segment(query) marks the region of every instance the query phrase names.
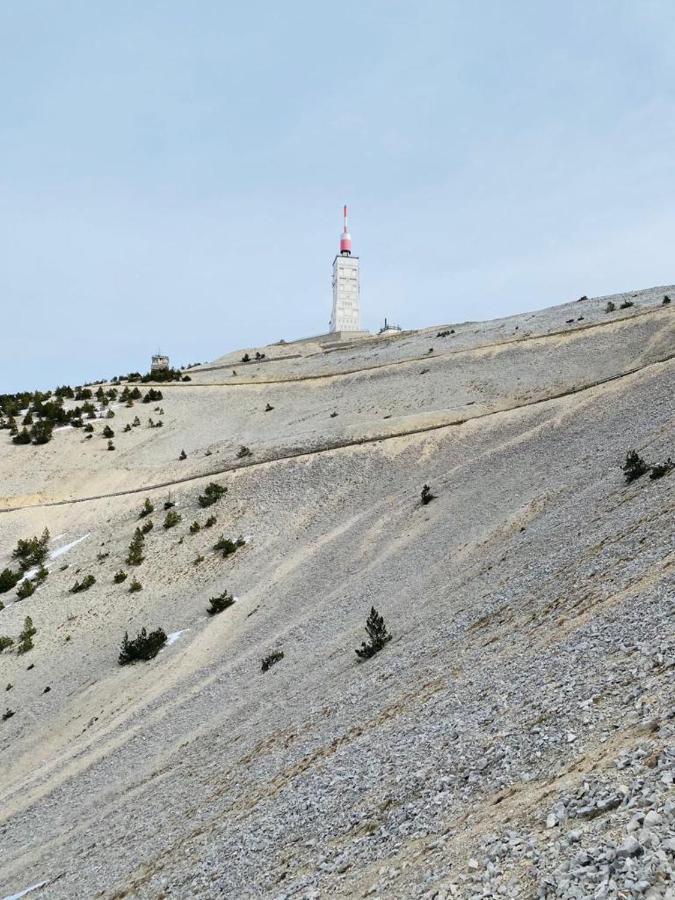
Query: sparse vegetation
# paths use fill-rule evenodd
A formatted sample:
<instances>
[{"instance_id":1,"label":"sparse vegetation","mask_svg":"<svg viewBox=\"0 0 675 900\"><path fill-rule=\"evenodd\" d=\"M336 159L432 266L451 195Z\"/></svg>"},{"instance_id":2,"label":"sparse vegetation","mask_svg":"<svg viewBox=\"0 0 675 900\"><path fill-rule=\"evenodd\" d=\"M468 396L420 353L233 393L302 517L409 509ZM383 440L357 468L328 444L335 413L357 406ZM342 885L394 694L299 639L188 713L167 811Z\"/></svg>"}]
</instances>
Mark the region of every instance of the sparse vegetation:
<instances>
[{"instance_id":1,"label":"sparse vegetation","mask_svg":"<svg viewBox=\"0 0 675 900\"><path fill-rule=\"evenodd\" d=\"M239 548L245 545L245 540L240 536L234 541L221 536L212 549L216 551L222 551L223 558L225 558L234 553Z\"/></svg>"},{"instance_id":2,"label":"sparse vegetation","mask_svg":"<svg viewBox=\"0 0 675 900\"><path fill-rule=\"evenodd\" d=\"M69 590L70 593L79 593L87 590L96 583L96 579L93 574L89 574L82 579L82 581L76 581Z\"/></svg>"},{"instance_id":3,"label":"sparse vegetation","mask_svg":"<svg viewBox=\"0 0 675 900\"><path fill-rule=\"evenodd\" d=\"M354 650L360 659L369 659L381 650L391 640L391 636L388 632L383 618L377 611L374 606L371 610L367 620L365 628L369 638L369 642L363 641L361 647Z\"/></svg>"},{"instance_id":4,"label":"sparse vegetation","mask_svg":"<svg viewBox=\"0 0 675 900\"><path fill-rule=\"evenodd\" d=\"M15 572L9 568L5 568L0 573L0 593L4 593L14 588L22 576L20 572Z\"/></svg>"},{"instance_id":5,"label":"sparse vegetation","mask_svg":"<svg viewBox=\"0 0 675 900\"><path fill-rule=\"evenodd\" d=\"M193 562L193 565L197 566L198 565L202 562L204 561L204 556L200 554L199 553Z\"/></svg>"},{"instance_id":6,"label":"sparse vegetation","mask_svg":"<svg viewBox=\"0 0 675 900\"><path fill-rule=\"evenodd\" d=\"M18 586L16 594L18 600L23 600L35 593L36 587L37 586L35 581L25 577Z\"/></svg>"},{"instance_id":7,"label":"sparse vegetation","mask_svg":"<svg viewBox=\"0 0 675 900\"><path fill-rule=\"evenodd\" d=\"M27 616L24 621L24 626L22 631L19 636L19 643L17 647L17 654L24 654L34 648L32 637L37 633L37 629L34 627L33 622L30 616Z\"/></svg>"},{"instance_id":8,"label":"sparse vegetation","mask_svg":"<svg viewBox=\"0 0 675 900\"><path fill-rule=\"evenodd\" d=\"M167 514L163 523L163 527L167 530L177 525L181 521L181 517L179 513L174 510L170 510Z\"/></svg>"},{"instance_id":9,"label":"sparse vegetation","mask_svg":"<svg viewBox=\"0 0 675 900\"><path fill-rule=\"evenodd\" d=\"M625 480L627 484L639 478L648 471L648 467L643 458L634 450L630 450L627 454L623 469Z\"/></svg>"},{"instance_id":10,"label":"sparse vegetation","mask_svg":"<svg viewBox=\"0 0 675 900\"><path fill-rule=\"evenodd\" d=\"M206 508L216 503L226 492L227 488L215 482L211 482L206 487L203 494L198 496L199 507Z\"/></svg>"},{"instance_id":11,"label":"sparse vegetation","mask_svg":"<svg viewBox=\"0 0 675 900\"><path fill-rule=\"evenodd\" d=\"M428 484L424 484L421 493L421 501L422 505L426 505L432 501L435 497L431 490L430 486Z\"/></svg>"},{"instance_id":12,"label":"sparse vegetation","mask_svg":"<svg viewBox=\"0 0 675 900\"><path fill-rule=\"evenodd\" d=\"M144 536L140 529L136 528L134 536L130 544L127 559L127 564L137 566L143 562L144 558L143 552L144 550Z\"/></svg>"},{"instance_id":13,"label":"sparse vegetation","mask_svg":"<svg viewBox=\"0 0 675 900\"><path fill-rule=\"evenodd\" d=\"M270 668L284 658L284 651L274 651L262 659L261 664L261 672L263 673L267 672Z\"/></svg>"},{"instance_id":14,"label":"sparse vegetation","mask_svg":"<svg viewBox=\"0 0 675 900\"><path fill-rule=\"evenodd\" d=\"M40 564L46 559L50 537L49 530L45 528L40 537L35 537L28 539L20 539L12 554L13 558L18 560L22 569L25 570Z\"/></svg>"},{"instance_id":15,"label":"sparse vegetation","mask_svg":"<svg viewBox=\"0 0 675 900\"><path fill-rule=\"evenodd\" d=\"M149 515L154 511L154 507L149 498L145 498L144 504L138 518L143 518Z\"/></svg>"},{"instance_id":16,"label":"sparse vegetation","mask_svg":"<svg viewBox=\"0 0 675 900\"><path fill-rule=\"evenodd\" d=\"M661 478L668 474L675 469L675 462L669 457L664 463L653 465L649 475L650 480L656 480Z\"/></svg>"},{"instance_id":17,"label":"sparse vegetation","mask_svg":"<svg viewBox=\"0 0 675 900\"><path fill-rule=\"evenodd\" d=\"M209 602L210 606L206 609L209 615L215 615L225 610L235 603L234 597L225 590L221 595L210 598Z\"/></svg>"},{"instance_id":18,"label":"sparse vegetation","mask_svg":"<svg viewBox=\"0 0 675 900\"><path fill-rule=\"evenodd\" d=\"M125 632L118 659L119 666L126 665L138 661L148 661L157 655L166 642L167 636L163 629L159 628L149 634L144 626L135 639L129 640L128 633Z\"/></svg>"}]
</instances>

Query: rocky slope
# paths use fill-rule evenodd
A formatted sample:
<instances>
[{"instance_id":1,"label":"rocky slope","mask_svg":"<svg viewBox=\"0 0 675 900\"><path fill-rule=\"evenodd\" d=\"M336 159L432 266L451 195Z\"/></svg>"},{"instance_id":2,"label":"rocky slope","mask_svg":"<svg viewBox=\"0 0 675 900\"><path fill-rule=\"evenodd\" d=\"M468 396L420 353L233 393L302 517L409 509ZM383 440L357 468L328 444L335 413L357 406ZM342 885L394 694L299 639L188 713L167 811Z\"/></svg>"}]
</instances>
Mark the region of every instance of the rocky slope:
<instances>
[{"instance_id":1,"label":"rocky slope","mask_svg":"<svg viewBox=\"0 0 675 900\"><path fill-rule=\"evenodd\" d=\"M652 465L674 455L675 317L665 287L612 298L617 310L605 313L607 298L596 298L490 323L451 324L335 349L310 342L263 348L264 362L241 364L242 351L190 372L192 382L161 386L163 415L152 404L114 407L115 452L107 452L99 421L89 442L78 429L64 429L43 447L15 446L0 437L0 570L18 540L50 529L49 577L30 598L1 594L0 633L16 637L29 614L37 630L30 653L0 652L0 689L13 716L0 723L0 897L37 885L35 897L233 897L512 898L671 897L675 888L675 734L674 537L675 474L626 484L620 467L632 447ZM144 627L163 627L171 639L155 659L122 668L116 663L120 640ZM355 655L371 605L383 614L393 638L379 655L361 664ZM155 506L142 564L131 568L124 561L146 496ZM196 499L212 480L228 488L221 501L203 510ZM227 589L238 599L225 613L207 616L208 599ZM247 542L227 559L212 549L220 534ZM170 498L182 520L165 530L163 503ZM97 582L84 593L69 593L74 581L92 573ZM263 675L260 659L276 649L285 657ZM218 522L191 535L189 525L212 514ZM437 498L421 506L420 489L427 482ZM147 417L162 418L163 428L147 428ZM129 594L133 574L144 589ZM123 432L137 414L143 425ZM114 584L120 567L131 577Z\"/></svg>"}]
</instances>

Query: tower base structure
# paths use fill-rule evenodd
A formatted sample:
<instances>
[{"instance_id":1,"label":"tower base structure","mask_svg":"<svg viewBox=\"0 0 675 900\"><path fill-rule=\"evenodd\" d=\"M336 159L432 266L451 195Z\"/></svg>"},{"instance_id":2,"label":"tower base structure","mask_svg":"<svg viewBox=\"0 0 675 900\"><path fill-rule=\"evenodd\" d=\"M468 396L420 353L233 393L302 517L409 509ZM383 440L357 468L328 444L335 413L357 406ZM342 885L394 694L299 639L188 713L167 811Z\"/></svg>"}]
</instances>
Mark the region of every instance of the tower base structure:
<instances>
[{"instance_id":1,"label":"tower base structure","mask_svg":"<svg viewBox=\"0 0 675 900\"><path fill-rule=\"evenodd\" d=\"M330 333L345 332L360 332L360 296L359 273L359 258L352 256L347 252L343 252L335 257L333 265L333 276L332 280L333 296L333 303L330 324Z\"/></svg>"}]
</instances>

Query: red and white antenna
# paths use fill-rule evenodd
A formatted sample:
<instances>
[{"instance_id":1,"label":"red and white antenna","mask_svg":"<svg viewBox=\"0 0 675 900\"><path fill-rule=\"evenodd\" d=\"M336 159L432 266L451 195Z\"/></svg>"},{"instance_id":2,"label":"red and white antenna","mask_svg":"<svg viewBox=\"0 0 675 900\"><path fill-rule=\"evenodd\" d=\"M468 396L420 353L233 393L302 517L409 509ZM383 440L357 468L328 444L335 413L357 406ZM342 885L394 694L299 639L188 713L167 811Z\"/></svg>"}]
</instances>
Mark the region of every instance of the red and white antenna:
<instances>
[{"instance_id":1,"label":"red and white antenna","mask_svg":"<svg viewBox=\"0 0 675 900\"><path fill-rule=\"evenodd\" d=\"M340 241L340 251L341 255L351 255L351 236L348 229L348 214L347 205L344 205L343 211L344 221L344 226Z\"/></svg>"}]
</instances>

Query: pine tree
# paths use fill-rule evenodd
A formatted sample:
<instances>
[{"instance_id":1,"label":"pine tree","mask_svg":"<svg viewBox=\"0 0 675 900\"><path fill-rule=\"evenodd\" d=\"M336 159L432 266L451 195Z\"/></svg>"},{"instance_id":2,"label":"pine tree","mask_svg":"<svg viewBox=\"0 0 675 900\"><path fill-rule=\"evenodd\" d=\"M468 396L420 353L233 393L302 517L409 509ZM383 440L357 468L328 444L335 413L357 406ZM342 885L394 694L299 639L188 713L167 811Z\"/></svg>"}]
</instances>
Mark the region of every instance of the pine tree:
<instances>
[{"instance_id":1,"label":"pine tree","mask_svg":"<svg viewBox=\"0 0 675 900\"><path fill-rule=\"evenodd\" d=\"M154 511L154 507L149 498L145 498L144 504L138 518L142 518L149 515Z\"/></svg>"},{"instance_id":2,"label":"pine tree","mask_svg":"<svg viewBox=\"0 0 675 900\"><path fill-rule=\"evenodd\" d=\"M634 450L631 450L627 453L625 462L622 468L625 476L625 482L630 483L639 478L647 472L648 468L643 458Z\"/></svg>"},{"instance_id":3,"label":"pine tree","mask_svg":"<svg viewBox=\"0 0 675 900\"><path fill-rule=\"evenodd\" d=\"M355 650L358 657L362 659L369 659L383 648L387 642L391 640L391 636L388 632L382 616L378 613L374 607L372 607L365 627L366 631L370 639L370 643L362 642L361 648Z\"/></svg>"},{"instance_id":4,"label":"pine tree","mask_svg":"<svg viewBox=\"0 0 675 900\"><path fill-rule=\"evenodd\" d=\"M144 547L144 537L140 529L136 528L134 536L130 544L127 559L127 564L137 566L141 564L144 559L143 553Z\"/></svg>"},{"instance_id":5,"label":"pine tree","mask_svg":"<svg viewBox=\"0 0 675 900\"><path fill-rule=\"evenodd\" d=\"M34 645L32 638L37 633L37 629L34 626L31 617L27 616L24 621L24 626L22 631L19 636L19 643L17 647L17 653L23 654L32 649Z\"/></svg>"}]
</instances>

